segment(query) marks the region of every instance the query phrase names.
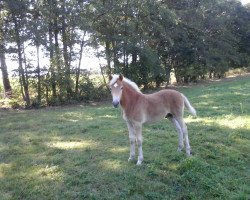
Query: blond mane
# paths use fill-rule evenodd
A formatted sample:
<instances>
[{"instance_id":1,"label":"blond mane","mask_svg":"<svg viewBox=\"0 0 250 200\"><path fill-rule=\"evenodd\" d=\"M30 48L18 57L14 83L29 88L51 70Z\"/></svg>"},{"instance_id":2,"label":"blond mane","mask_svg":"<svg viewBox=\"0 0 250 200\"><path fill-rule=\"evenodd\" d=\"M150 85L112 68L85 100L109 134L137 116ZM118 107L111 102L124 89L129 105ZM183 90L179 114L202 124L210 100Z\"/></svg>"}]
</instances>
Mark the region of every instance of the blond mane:
<instances>
[{"instance_id":1,"label":"blond mane","mask_svg":"<svg viewBox=\"0 0 250 200\"><path fill-rule=\"evenodd\" d=\"M142 93L139 88L137 84L129 79L124 77L123 80L123 81L129 85L138 92L141 93Z\"/></svg>"},{"instance_id":2,"label":"blond mane","mask_svg":"<svg viewBox=\"0 0 250 200\"><path fill-rule=\"evenodd\" d=\"M123 77L123 81L133 88L135 90L140 93L142 93L136 83L127 78ZM110 86L114 84L119 79L119 75L115 74L112 76L112 79L109 84Z\"/></svg>"}]
</instances>

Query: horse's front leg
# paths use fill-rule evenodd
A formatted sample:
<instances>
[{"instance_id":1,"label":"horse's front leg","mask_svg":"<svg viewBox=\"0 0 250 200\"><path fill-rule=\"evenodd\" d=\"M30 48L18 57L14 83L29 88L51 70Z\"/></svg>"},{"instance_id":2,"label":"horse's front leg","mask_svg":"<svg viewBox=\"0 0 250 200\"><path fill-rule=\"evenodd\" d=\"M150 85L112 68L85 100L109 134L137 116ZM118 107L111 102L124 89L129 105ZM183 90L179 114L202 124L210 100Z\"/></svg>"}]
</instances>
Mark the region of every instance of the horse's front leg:
<instances>
[{"instance_id":1,"label":"horse's front leg","mask_svg":"<svg viewBox=\"0 0 250 200\"><path fill-rule=\"evenodd\" d=\"M135 134L133 124L131 122L127 121L127 125L129 133L130 147L130 155L128 161L131 161L135 159L135 139L136 141L135 136Z\"/></svg>"},{"instance_id":2,"label":"horse's front leg","mask_svg":"<svg viewBox=\"0 0 250 200\"><path fill-rule=\"evenodd\" d=\"M138 149L138 158L137 165L141 165L141 164L143 160L143 156L142 143L142 125L140 124L136 124L135 127L136 141L137 141Z\"/></svg>"}]
</instances>

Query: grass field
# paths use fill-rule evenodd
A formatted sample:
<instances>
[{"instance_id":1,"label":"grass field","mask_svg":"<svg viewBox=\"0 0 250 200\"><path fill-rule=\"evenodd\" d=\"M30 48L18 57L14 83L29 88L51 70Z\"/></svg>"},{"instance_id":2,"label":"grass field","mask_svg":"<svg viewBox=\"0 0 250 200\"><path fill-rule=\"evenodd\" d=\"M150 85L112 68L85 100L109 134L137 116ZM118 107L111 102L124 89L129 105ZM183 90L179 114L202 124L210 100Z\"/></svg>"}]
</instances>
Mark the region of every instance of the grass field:
<instances>
[{"instance_id":1,"label":"grass field","mask_svg":"<svg viewBox=\"0 0 250 200\"><path fill-rule=\"evenodd\" d=\"M126 125L121 118L120 110L112 108L111 103L97 106L87 106L61 107L49 109L33 110L17 110L0 111L0 200L15 199L34 200L46 199L142 199L250 199L250 76L231 81L178 89L188 97L199 114L197 118L192 117L186 113L185 117L188 127L191 147L194 155L188 159L184 153L177 152L177 135L171 124L163 120L158 123L144 126L143 131L144 141L143 146L145 162L139 167L127 161L129 154L129 143Z\"/></svg>"}]
</instances>

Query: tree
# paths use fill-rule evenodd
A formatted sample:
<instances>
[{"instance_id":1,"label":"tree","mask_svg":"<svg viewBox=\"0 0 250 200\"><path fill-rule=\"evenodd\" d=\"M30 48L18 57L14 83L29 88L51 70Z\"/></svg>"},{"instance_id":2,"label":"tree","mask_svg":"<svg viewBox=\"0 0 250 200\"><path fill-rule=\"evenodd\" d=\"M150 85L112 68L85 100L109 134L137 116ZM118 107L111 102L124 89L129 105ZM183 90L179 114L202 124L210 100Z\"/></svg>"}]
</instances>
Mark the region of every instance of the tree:
<instances>
[{"instance_id":1,"label":"tree","mask_svg":"<svg viewBox=\"0 0 250 200\"><path fill-rule=\"evenodd\" d=\"M5 52L6 52L5 43L6 26L6 18L7 12L4 8L4 6L1 2L0 4L0 8L2 8L0 12L0 56L1 70L3 79L4 93L4 97L8 98L11 97L12 93L12 89L10 83L8 75L8 72L6 63Z\"/></svg>"},{"instance_id":2,"label":"tree","mask_svg":"<svg viewBox=\"0 0 250 200\"><path fill-rule=\"evenodd\" d=\"M27 2L23 1L16 1L10 0L8 1L7 2L8 10L10 14L11 23L13 24L13 38L17 46L17 50L19 67L18 69L21 88L21 92L23 96L24 101L26 102L26 106L30 107L30 99L29 88L28 83L29 85L28 79L27 70L25 70L23 66L24 54L24 47L23 49L25 38L25 26L27 18L26 19L27 9Z\"/></svg>"},{"instance_id":3,"label":"tree","mask_svg":"<svg viewBox=\"0 0 250 200\"><path fill-rule=\"evenodd\" d=\"M249 45L250 41L250 23L249 25L250 17L250 4L243 6L239 3L235 3L235 5L232 14L232 20L231 27L230 27L232 32L237 39L238 41L238 51L240 54L240 62L236 63L234 63L236 67L237 67L241 66L246 67L250 65L250 49Z\"/></svg>"},{"instance_id":4,"label":"tree","mask_svg":"<svg viewBox=\"0 0 250 200\"><path fill-rule=\"evenodd\" d=\"M6 0L1 2L1 15L0 40L2 72L6 78L5 54L12 53L17 54L18 66L18 74L20 82L21 93L27 106L37 103L42 104L46 101L46 105L55 105L73 100L85 99L80 96L86 93L82 90L87 88L94 89L94 85L90 80L88 73L81 69L82 56L85 48L89 46L96 48L98 53L98 57L103 56L107 61L106 67L101 66L102 74L121 73L145 88L152 86L159 86L164 83L170 84L170 73L174 72L179 83L194 81L208 77L222 77L227 70L233 67L239 67L248 66L250 62L249 55L249 7L243 6L236 0L229 1L225 0L183 0L179 1L167 0L162 1L148 0L116 0L100 1L94 0L90 1L68 0ZM27 53L28 46L36 49L33 58L34 62L30 62ZM47 67L41 60L40 54L45 55L50 62ZM12 48L6 49L7 45L15 43ZM9 86L6 81L6 92ZM2 16L3 11L6 16Z\"/></svg>"}]
</instances>

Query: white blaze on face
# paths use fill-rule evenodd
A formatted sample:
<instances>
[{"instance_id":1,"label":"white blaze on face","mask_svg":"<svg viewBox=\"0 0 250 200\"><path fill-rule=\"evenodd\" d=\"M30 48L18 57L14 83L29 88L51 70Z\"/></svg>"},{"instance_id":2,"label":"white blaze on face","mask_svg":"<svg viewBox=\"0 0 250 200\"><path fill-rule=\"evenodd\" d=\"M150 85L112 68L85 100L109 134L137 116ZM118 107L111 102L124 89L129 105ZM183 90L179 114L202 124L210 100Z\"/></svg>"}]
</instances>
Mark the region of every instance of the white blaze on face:
<instances>
[{"instance_id":1,"label":"white blaze on face","mask_svg":"<svg viewBox=\"0 0 250 200\"><path fill-rule=\"evenodd\" d=\"M109 84L110 86L110 87L114 84L116 83L119 78L119 75L113 75L111 80Z\"/></svg>"},{"instance_id":2,"label":"white blaze on face","mask_svg":"<svg viewBox=\"0 0 250 200\"><path fill-rule=\"evenodd\" d=\"M117 82L119 78L119 75L113 75L113 76L109 84L110 86L113 99L113 102L112 102L115 107L117 107L118 106L120 102L120 98L122 93L121 89L120 89L118 84Z\"/></svg>"}]
</instances>

